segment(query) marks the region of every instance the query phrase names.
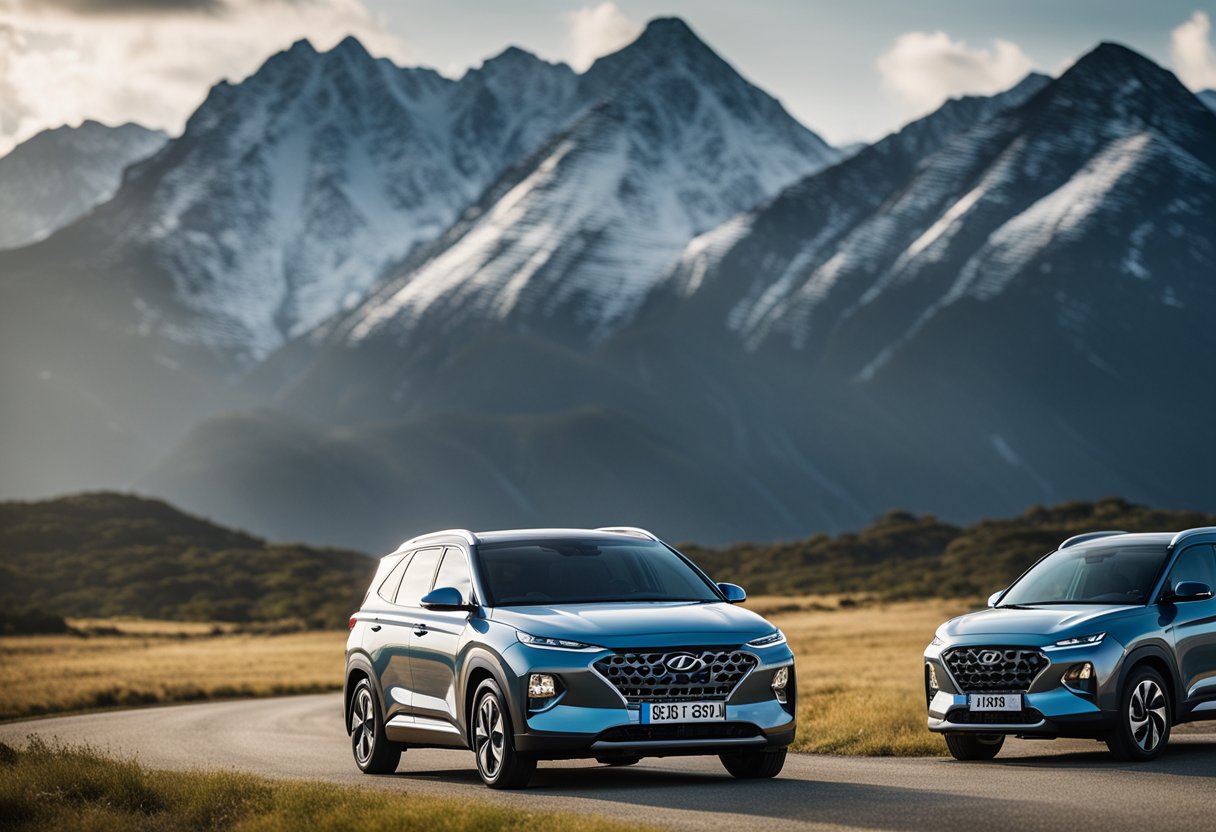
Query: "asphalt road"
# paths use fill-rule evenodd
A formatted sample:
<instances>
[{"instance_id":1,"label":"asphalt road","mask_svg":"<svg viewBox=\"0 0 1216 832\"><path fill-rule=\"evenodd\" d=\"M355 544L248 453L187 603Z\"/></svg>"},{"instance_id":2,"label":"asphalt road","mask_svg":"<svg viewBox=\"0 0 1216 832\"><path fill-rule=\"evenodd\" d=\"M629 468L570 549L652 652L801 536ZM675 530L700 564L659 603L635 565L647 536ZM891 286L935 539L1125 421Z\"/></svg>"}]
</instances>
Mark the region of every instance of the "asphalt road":
<instances>
[{"instance_id":1,"label":"asphalt road","mask_svg":"<svg viewBox=\"0 0 1216 832\"><path fill-rule=\"evenodd\" d=\"M480 785L469 752L408 750L396 775L371 777L354 768L340 714L340 696L325 695L188 705L82 715L0 725L0 741L20 745L30 734L88 745L136 758L149 767L173 769L237 769L279 778L318 780L418 794L431 794L528 808L593 813L627 821L687 829L725 829L741 823L768 829L1019 830L1210 829L1216 802L1216 734L1182 729L1158 762L1139 766L1112 762L1098 743L1010 741L994 763L965 764L943 759L881 759L791 755L780 778L770 781L734 781L714 758L649 759L631 768L609 768L583 761L542 763L529 789L519 792L492 792Z\"/></svg>"}]
</instances>

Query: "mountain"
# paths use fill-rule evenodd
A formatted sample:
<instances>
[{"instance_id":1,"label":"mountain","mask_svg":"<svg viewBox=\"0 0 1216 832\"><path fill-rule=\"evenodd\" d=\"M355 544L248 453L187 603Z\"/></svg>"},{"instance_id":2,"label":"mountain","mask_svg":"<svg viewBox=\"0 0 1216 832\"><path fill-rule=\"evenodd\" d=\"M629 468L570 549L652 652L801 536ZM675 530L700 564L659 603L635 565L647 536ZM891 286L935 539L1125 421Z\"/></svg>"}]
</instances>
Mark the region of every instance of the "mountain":
<instances>
[{"instance_id":1,"label":"mountain","mask_svg":"<svg viewBox=\"0 0 1216 832\"><path fill-rule=\"evenodd\" d=\"M36 502L0 502L0 603L7 617L20 618L24 609L42 615L82 617L137 616L156 619L248 622L296 619L317 627L340 627L360 600L377 566L373 560L351 551L319 549L297 544L275 544L186 514L163 502L101 491Z\"/></svg>"},{"instance_id":2,"label":"mountain","mask_svg":"<svg viewBox=\"0 0 1216 832\"><path fill-rule=\"evenodd\" d=\"M88 119L76 128L66 126L42 131L19 145L0 160L0 249L17 247L39 240L82 216L117 192L124 168L155 153L166 141L165 133L130 123L113 128Z\"/></svg>"},{"instance_id":3,"label":"mountain","mask_svg":"<svg viewBox=\"0 0 1216 832\"><path fill-rule=\"evenodd\" d=\"M1210 109L1216 112L1216 89L1208 89L1199 92L1195 95Z\"/></svg>"}]
</instances>

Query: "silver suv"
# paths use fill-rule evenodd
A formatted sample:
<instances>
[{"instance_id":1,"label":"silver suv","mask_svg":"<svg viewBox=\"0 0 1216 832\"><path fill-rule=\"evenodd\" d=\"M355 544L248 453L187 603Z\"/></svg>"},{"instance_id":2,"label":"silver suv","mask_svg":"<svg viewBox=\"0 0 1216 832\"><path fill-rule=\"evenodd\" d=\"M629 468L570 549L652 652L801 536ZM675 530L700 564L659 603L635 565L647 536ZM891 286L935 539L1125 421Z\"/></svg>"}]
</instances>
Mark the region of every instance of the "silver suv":
<instances>
[{"instance_id":1,"label":"silver suv","mask_svg":"<svg viewBox=\"0 0 1216 832\"><path fill-rule=\"evenodd\" d=\"M444 531L411 539L382 561L360 610L351 617L347 650L344 713L356 764L367 773L393 773L407 748L466 748L473 751L479 775L490 788L524 787L540 759L593 757L606 765L631 765L646 756L717 754L728 772L738 778L770 778L779 773L795 733L796 696L793 657L781 631L758 615L736 606L746 598L741 587L714 583L682 554L642 529L621 527L590 530Z\"/></svg>"},{"instance_id":2,"label":"silver suv","mask_svg":"<svg viewBox=\"0 0 1216 832\"><path fill-rule=\"evenodd\" d=\"M1073 737L1103 739L1118 758L1133 761L1153 760L1166 747L1173 724L1216 717L1216 528L1198 528L1176 533L1131 534L1109 531L1073 536L1039 561L1008 588L991 596L988 609L943 623L924 655L929 730L944 734L951 754L959 760L993 759L1007 735L1034 738Z\"/></svg>"}]
</instances>

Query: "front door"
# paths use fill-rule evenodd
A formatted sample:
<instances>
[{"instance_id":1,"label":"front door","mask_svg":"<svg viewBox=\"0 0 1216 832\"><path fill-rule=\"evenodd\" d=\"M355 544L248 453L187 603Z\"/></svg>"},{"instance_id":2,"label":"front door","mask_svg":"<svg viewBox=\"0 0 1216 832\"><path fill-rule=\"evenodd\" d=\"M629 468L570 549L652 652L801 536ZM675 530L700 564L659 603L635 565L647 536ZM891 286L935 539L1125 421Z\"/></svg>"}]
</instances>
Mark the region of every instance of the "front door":
<instances>
[{"instance_id":1,"label":"front door","mask_svg":"<svg viewBox=\"0 0 1216 832\"><path fill-rule=\"evenodd\" d=\"M1175 617L1170 628L1172 632L1179 669L1184 686L1185 699L1192 705L1216 701L1216 598L1176 604ZM1168 586L1173 587L1184 581L1202 582L1216 591L1216 552L1211 544L1204 543L1188 547L1180 555L1171 571Z\"/></svg>"}]
</instances>

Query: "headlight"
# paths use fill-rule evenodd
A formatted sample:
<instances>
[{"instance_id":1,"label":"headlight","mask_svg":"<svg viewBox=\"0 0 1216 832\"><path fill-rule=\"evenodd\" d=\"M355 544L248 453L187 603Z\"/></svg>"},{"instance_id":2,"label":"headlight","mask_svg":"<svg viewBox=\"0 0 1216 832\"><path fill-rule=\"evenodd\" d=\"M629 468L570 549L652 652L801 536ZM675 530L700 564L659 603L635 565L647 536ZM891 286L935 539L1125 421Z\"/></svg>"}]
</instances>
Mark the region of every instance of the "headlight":
<instances>
[{"instance_id":1,"label":"headlight","mask_svg":"<svg viewBox=\"0 0 1216 832\"><path fill-rule=\"evenodd\" d=\"M517 630L517 637L519 641L534 647L568 650L585 650L602 649L594 645L571 640L536 636Z\"/></svg>"},{"instance_id":2,"label":"headlight","mask_svg":"<svg viewBox=\"0 0 1216 832\"><path fill-rule=\"evenodd\" d=\"M786 639L782 631L779 629L768 635L754 639L746 643L746 646L757 648L768 647L785 643Z\"/></svg>"},{"instance_id":3,"label":"headlight","mask_svg":"<svg viewBox=\"0 0 1216 832\"><path fill-rule=\"evenodd\" d=\"M1104 632L1086 636L1069 638L1058 641L1051 646L1053 648L1063 648L1094 645L1102 642L1106 635Z\"/></svg>"},{"instance_id":4,"label":"headlight","mask_svg":"<svg viewBox=\"0 0 1216 832\"><path fill-rule=\"evenodd\" d=\"M929 646L940 646L945 642L939 636L935 634Z\"/></svg>"},{"instance_id":5,"label":"headlight","mask_svg":"<svg viewBox=\"0 0 1216 832\"><path fill-rule=\"evenodd\" d=\"M771 687L778 702L784 704L788 701L787 688L789 681L789 666L782 666L774 671L771 682Z\"/></svg>"}]
</instances>

